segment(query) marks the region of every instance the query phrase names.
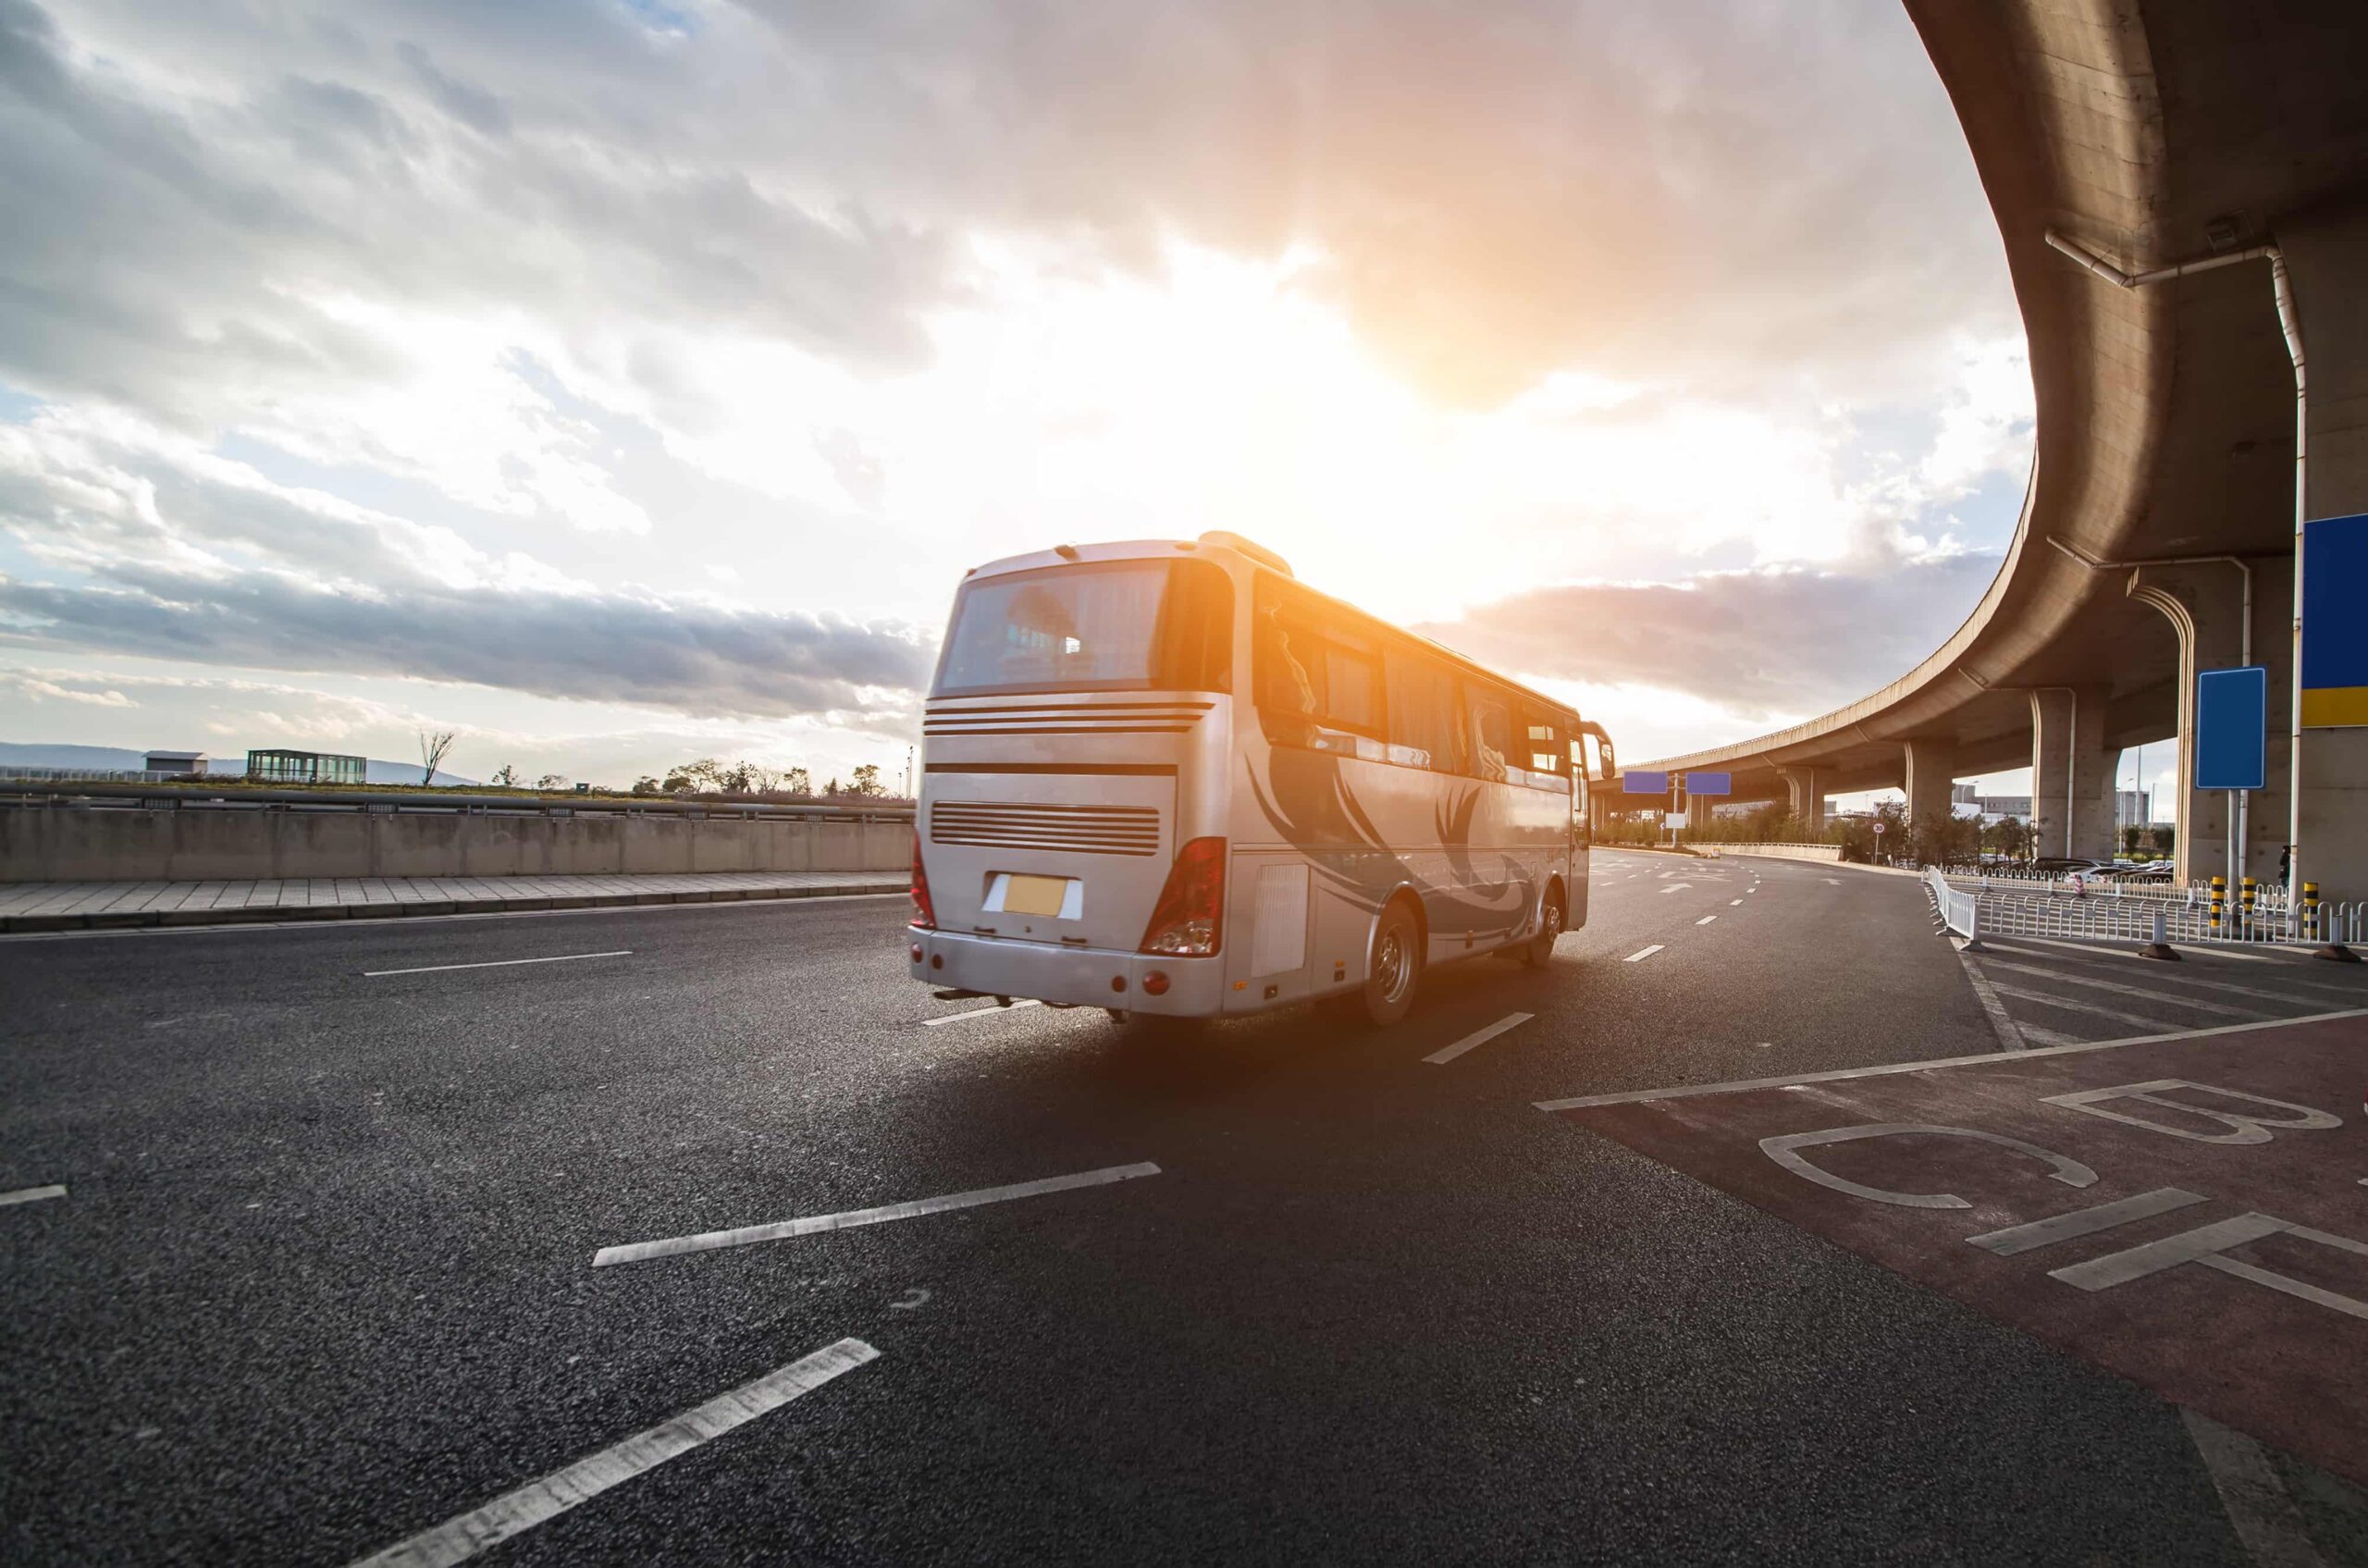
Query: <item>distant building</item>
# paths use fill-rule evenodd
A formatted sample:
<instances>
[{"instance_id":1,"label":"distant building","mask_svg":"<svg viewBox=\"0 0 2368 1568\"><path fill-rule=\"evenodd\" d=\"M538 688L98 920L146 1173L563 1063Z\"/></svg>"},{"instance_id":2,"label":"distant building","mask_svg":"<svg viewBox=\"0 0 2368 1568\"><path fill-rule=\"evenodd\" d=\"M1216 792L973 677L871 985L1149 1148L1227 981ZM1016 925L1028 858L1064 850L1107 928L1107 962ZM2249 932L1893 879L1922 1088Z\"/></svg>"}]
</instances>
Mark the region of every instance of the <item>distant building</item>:
<instances>
[{"instance_id":1,"label":"distant building","mask_svg":"<svg viewBox=\"0 0 2368 1568\"><path fill-rule=\"evenodd\" d=\"M149 772L171 775L202 774L207 772L210 765L209 756L204 752L160 751L145 753L144 769Z\"/></svg>"},{"instance_id":2,"label":"distant building","mask_svg":"<svg viewBox=\"0 0 2368 1568\"><path fill-rule=\"evenodd\" d=\"M364 757L281 749L250 750L247 755L247 777L253 781L277 784L340 784L360 785L366 782L367 759Z\"/></svg>"}]
</instances>

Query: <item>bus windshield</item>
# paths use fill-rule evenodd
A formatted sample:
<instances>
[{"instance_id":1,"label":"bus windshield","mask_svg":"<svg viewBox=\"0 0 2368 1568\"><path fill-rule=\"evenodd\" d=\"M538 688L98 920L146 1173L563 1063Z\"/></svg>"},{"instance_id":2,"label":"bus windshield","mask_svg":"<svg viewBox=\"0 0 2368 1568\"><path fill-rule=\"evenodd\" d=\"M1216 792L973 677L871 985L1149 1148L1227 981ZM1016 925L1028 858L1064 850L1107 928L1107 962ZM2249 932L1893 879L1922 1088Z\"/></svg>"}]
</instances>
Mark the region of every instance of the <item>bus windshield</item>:
<instances>
[{"instance_id":1,"label":"bus windshield","mask_svg":"<svg viewBox=\"0 0 2368 1568\"><path fill-rule=\"evenodd\" d=\"M1118 561L1054 567L966 582L957 598L933 696L1126 689L1229 690L1230 583L1221 569L1202 562Z\"/></svg>"}]
</instances>

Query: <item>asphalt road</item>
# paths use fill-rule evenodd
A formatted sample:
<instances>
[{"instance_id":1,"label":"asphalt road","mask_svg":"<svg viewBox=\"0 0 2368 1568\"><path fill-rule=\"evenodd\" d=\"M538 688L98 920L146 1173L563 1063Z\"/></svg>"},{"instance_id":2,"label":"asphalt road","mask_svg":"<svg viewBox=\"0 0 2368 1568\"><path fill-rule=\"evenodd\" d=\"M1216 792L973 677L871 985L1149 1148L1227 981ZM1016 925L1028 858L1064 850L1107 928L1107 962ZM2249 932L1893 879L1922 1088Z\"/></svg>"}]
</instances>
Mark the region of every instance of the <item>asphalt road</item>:
<instances>
[{"instance_id":1,"label":"asphalt road","mask_svg":"<svg viewBox=\"0 0 2368 1568\"><path fill-rule=\"evenodd\" d=\"M355 1562L850 1337L878 1357L515 1535L481 1561L521 1563L1708 1561L2164 1563L2250 1562L2179 1413L2152 1395L1533 1105L1540 1099L1992 1052L2000 1036L1914 881L1800 865L1599 853L1591 920L1541 973L1489 959L1433 971L1412 1019L1381 1033L1304 1010L1220 1027L1190 1047L1137 1039L1093 1013L1026 1008L958 1019L903 975L902 902L874 898L0 942L0 1191L64 1183L68 1196L0 1207L0 1556L12 1562ZM595 1269L599 1248L1149 1163L1158 1174L855 1228ZM2327 1562L2368 1561L2360 1493L2286 1460L2277 1464ZM2124 994L1992 970L1997 982L2156 1013ZM2008 1003L2066 1036L2110 1037L2109 1019ZM1443 1063L1424 1058L1516 1011L1534 1017ZM1999 959L2113 980L2041 947Z\"/></svg>"}]
</instances>

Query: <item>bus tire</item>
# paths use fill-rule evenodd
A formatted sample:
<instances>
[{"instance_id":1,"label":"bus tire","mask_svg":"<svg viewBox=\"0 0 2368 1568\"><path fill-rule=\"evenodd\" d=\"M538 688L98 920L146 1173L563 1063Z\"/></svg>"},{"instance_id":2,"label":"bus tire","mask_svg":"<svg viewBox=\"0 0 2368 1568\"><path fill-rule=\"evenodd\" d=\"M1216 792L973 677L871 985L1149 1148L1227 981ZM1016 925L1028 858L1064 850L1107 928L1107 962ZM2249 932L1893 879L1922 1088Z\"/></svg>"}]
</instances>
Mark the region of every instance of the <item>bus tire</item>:
<instances>
[{"instance_id":1,"label":"bus tire","mask_svg":"<svg viewBox=\"0 0 2368 1568\"><path fill-rule=\"evenodd\" d=\"M1366 1017L1375 1025L1385 1027L1401 1020L1411 1009L1422 969L1422 940L1419 921L1403 902L1392 902L1380 913L1374 934L1372 956L1362 995Z\"/></svg>"},{"instance_id":2,"label":"bus tire","mask_svg":"<svg viewBox=\"0 0 2368 1568\"><path fill-rule=\"evenodd\" d=\"M1559 885L1548 891L1542 907L1539 932L1518 950L1522 962L1532 968L1542 968L1551 960L1557 940L1564 929L1565 921L1563 895Z\"/></svg>"}]
</instances>

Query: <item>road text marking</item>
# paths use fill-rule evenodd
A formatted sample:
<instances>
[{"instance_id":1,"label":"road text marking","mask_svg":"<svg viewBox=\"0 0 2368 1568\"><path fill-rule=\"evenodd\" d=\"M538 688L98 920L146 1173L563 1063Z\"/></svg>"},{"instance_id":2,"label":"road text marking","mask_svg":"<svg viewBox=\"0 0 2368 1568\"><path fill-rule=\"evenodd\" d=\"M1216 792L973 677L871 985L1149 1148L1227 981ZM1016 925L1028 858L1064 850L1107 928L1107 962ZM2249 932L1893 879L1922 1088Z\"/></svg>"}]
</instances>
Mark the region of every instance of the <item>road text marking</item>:
<instances>
[{"instance_id":1,"label":"road text marking","mask_svg":"<svg viewBox=\"0 0 2368 1568\"><path fill-rule=\"evenodd\" d=\"M633 950L615 950L602 952L537 957L419 967L378 971L364 971L364 977L382 977L494 967L506 967L630 956Z\"/></svg>"},{"instance_id":2,"label":"road text marking","mask_svg":"<svg viewBox=\"0 0 2368 1568\"><path fill-rule=\"evenodd\" d=\"M1039 1001L1031 999L1016 1000L1007 1007L999 1005L965 1010L960 1012L922 1020L923 1027L936 1027L982 1016L1004 1013L1021 1008L1042 1006Z\"/></svg>"},{"instance_id":3,"label":"road text marking","mask_svg":"<svg viewBox=\"0 0 2368 1568\"><path fill-rule=\"evenodd\" d=\"M863 1341L849 1337L612 1446L357 1562L352 1568L449 1568L786 1403L878 1356L878 1351Z\"/></svg>"},{"instance_id":4,"label":"road text marking","mask_svg":"<svg viewBox=\"0 0 2368 1568\"><path fill-rule=\"evenodd\" d=\"M2260 1442L2182 1406L2181 1415L2234 1529L2253 1562L2281 1568L2317 1568L2322 1562L2298 1509Z\"/></svg>"},{"instance_id":5,"label":"road text marking","mask_svg":"<svg viewBox=\"0 0 2368 1568\"><path fill-rule=\"evenodd\" d=\"M881 1206L600 1249L592 1264L596 1267L799 1237L1157 1175L1161 1167L1146 1162Z\"/></svg>"},{"instance_id":6,"label":"road text marking","mask_svg":"<svg viewBox=\"0 0 2368 1568\"><path fill-rule=\"evenodd\" d=\"M26 1204L68 1196L68 1188L63 1185L45 1185L4 1192L0 1192L0 1206Z\"/></svg>"},{"instance_id":7,"label":"road text marking","mask_svg":"<svg viewBox=\"0 0 2368 1568\"><path fill-rule=\"evenodd\" d=\"M1640 961L1664 949L1665 945L1657 944L1649 945L1628 957L1622 961L1631 963Z\"/></svg>"},{"instance_id":8,"label":"road text marking","mask_svg":"<svg viewBox=\"0 0 2368 1568\"><path fill-rule=\"evenodd\" d=\"M1523 1012L1518 1012L1464 1037L1423 1059L1427 1063L1443 1064L1452 1060L1468 1051L1531 1019L1535 1015Z\"/></svg>"}]
</instances>

